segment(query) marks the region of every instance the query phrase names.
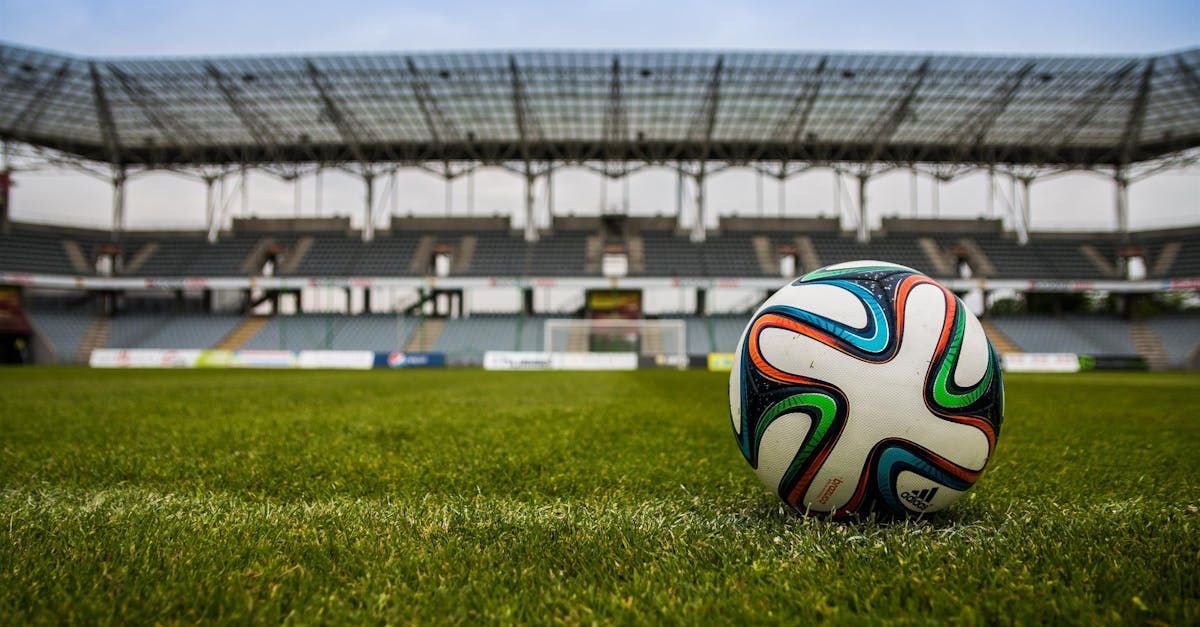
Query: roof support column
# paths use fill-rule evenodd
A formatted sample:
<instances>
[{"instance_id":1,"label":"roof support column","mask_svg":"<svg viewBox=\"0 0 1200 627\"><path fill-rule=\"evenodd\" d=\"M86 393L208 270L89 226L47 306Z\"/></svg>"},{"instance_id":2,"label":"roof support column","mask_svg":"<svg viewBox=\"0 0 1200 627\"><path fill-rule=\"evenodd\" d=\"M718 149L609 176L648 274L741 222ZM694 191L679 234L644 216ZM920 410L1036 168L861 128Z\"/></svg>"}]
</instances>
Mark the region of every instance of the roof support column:
<instances>
[{"instance_id":1,"label":"roof support column","mask_svg":"<svg viewBox=\"0 0 1200 627\"><path fill-rule=\"evenodd\" d=\"M989 165L987 172L988 189L986 201L986 215L988 219L992 219L995 215L995 198L996 192L995 171L994 166Z\"/></svg>"},{"instance_id":2,"label":"roof support column","mask_svg":"<svg viewBox=\"0 0 1200 627\"><path fill-rule=\"evenodd\" d=\"M914 218L918 217L918 173L915 167L910 169L911 178L910 179L910 201L912 217Z\"/></svg>"},{"instance_id":3,"label":"roof support column","mask_svg":"<svg viewBox=\"0 0 1200 627\"><path fill-rule=\"evenodd\" d=\"M696 188L694 216L691 231L691 241L696 242L703 242L706 238L706 226L705 222L706 214L706 206L705 191L706 177L705 173L704 162L701 162L701 166L699 171L694 177Z\"/></svg>"},{"instance_id":4,"label":"roof support column","mask_svg":"<svg viewBox=\"0 0 1200 627\"><path fill-rule=\"evenodd\" d=\"M467 215L470 217L474 217L475 213L475 172L473 167L467 174Z\"/></svg>"},{"instance_id":5,"label":"roof support column","mask_svg":"<svg viewBox=\"0 0 1200 627\"><path fill-rule=\"evenodd\" d=\"M867 243L870 239L870 233L867 215L867 186L870 175L863 173L858 174L859 188L858 225L857 237L857 241L861 243Z\"/></svg>"},{"instance_id":6,"label":"roof support column","mask_svg":"<svg viewBox=\"0 0 1200 627\"><path fill-rule=\"evenodd\" d=\"M248 168L244 163L240 169L240 184L241 212L243 217L250 217L252 214L249 207L249 191Z\"/></svg>"},{"instance_id":7,"label":"roof support column","mask_svg":"<svg viewBox=\"0 0 1200 627\"><path fill-rule=\"evenodd\" d=\"M1022 178L1022 221L1024 240L1022 243L1028 243L1028 233L1030 229L1031 221L1031 184L1033 179L1029 177Z\"/></svg>"},{"instance_id":8,"label":"roof support column","mask_svg":"<svg viewBox=\"0 0 1200 627\"><path fill-rule=\"evenodd\" d=\"M1011 186L1010 203L1008 203L1009 215L1016 231L1019 245L1024 245L1028 243L1028 228L1030 211L1029 200L1029 187L1032 179L1022 178L1022 186L1020 192L1017 185L1018 179L1017 175L1010 174Z\"/></svg>"},{"instance_id":9,"label":"roof support column","mask_svg":"<svg viewBox=\"0 0 1200 627\"><path fill-rule=\"evenodd\" d=\"M362 175L365 186L364 209L363 217L362 240L367 243L374 239L374 173L367 172Z\"/></svg>"},{"instance_id":10,"label":"roof support column","mask_svg":"<svg viewBox=\"0 0 1200 627\"><path fill-rule=\"evenodd\" d=\"M677 179L675 205L675 214L678 227L682 226L685 185L684 174L681 165L677 169Z\"/></svg>"},{"instance_id":11,"label":"roof support column","mask_svg":"<svg viewBox=\"0 0 1200 627\"><path fill-rule=\"evenodd\" d=\"M1123 169L1118 168L1114 174L1114 180L1116 187L1115 204L1117 228L1122 241L1128 241L1130 232L1128 202L1128 193L1129 179L1125 174Z\"/></svg>"},{"instance_id":12,"label":"roof support column","mask_svg":"<svg viewBox=\"0 0 1200 627\"><path fill-rule=\"evenodd\" d=\"M119 241L125 220L126 192L126 171L123 166L119 166L114 169L112 181L113 189L113 217L111 237L112 241Z\"/></svg>"},{"instance_id":13,"label":"roof support column","mask_svg":"<svg viewBox=\"0 0 1200 627\"><path fill-rule=\"evenodd\" d=\"M545 175L546 199L547 217L552 227L554 218L554 201L553 168L548 165ZM628 205L625 212L628 213Z\"/></svg>"},{"instance_id":14,"label":"roof support column","mask_svg":"<svg viewBox=\"0 0 1200 627\"><path fill-rule=\"evenodd\" d=\"M935 219L940 217L940 193L943 180L941 176L935 176L933 183L931 196L932 214Z\"/></svg>"},{"instance_id":15,"label":"roof support column","mask_svg":"<svg viewBox=\"0 0 1200 627\"><path fill-rule=\"evenodd\" d=\"M778 179L778 195L777 199L778 205L777 209L778 217L784 217L786 210L786 187L787 181L786 176L781 174L781 175ZM784 171L781 167L781 173Z\"/></svg>"},{"instance_id":16,"label":"roof support column","mask_svg":"<svg viewBox=\"0 0 1200 627\"><path fill-rule=\"evenodd\" d=\"M315 174L314 209L315 217L321 217L323 194L323 167L319 166L318 167Z\"/></svg>"},{"instance_id":17,"label":"roof support column","mask_svg":"<svg viewBox=\"0 0 1200 627\"><path fill-rule=\"evenodd\" d=\"M208 242L213 243L217 242L218 237L220 222L218 218L217 204L217 199L214 192L214 186L218 177L210 176L204 176L205 190L205 208L207 239Z\"/></svg>"},{"instance_id":18,"label":"roof support column","mask_svg":"<svg viewBox=\"0 0 1200 627\"><path fill-rule=\"evenodd\" d=\"M536 181L536 176L527 164L525 172L524 218L524 237L527 242L534 242L538 240L538 228L535 221L534 210L534 188Z\"/></svg>"},{"instance_id":19,"label":"roof support column","mask_svg":"<svg viewBox=\"0 0 1200 627\"><path fill-rule=\"evenodd\" d=\"M7 233L10 225L9 192L12 185L12 173L9 163L9 153L10 149L9 142L5 141L0 146L0 232Z\"/></svg>"},{"instance_id":20,"label":"roof support column","mask_svg":"<svg viewBox=\"0 0 1200 627\"><path fill-rule=\"evenodd\" d=\"M298 174L292 178L294 190L293 200L294 208L294 217L298 219L301 217L302 209L302 180L299 174Z\"/></svg>"}]
</instances>

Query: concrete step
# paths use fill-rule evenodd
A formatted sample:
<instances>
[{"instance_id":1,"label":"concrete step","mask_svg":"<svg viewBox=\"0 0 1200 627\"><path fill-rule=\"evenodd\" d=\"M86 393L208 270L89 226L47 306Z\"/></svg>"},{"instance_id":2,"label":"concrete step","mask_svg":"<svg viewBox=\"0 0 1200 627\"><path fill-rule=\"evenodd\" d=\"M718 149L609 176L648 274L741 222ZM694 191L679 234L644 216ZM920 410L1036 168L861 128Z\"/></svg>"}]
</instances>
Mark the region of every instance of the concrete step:
<instances>
[{"instance_id":1,"label":"concrete step","mask_svg":"<svg viewBox=\"0 0 1200 627\"><path fill-rule=\"evenodd\" d=\"M141 247L133 256L126 260L122 272L127 275L138 272L153 255L158 251L160 246L158 242L148 242Z\"/></svg>"},{"instance_id":2,"label":"concrete step","mask_svg":"<svg viewBox=\"0 0 1200 627\"><path fill-rule=\"evenodd\" d=\"M995 348L1000 354L1013 353L1019 353L1023 352L1020 347L989 321L985 319L980 319L981 325L984 330L985 334Z\"/></svg>"},{"instance_id":3,"label":"concrete step","mask_svg":"<svg viewBox=\"0 0 1200 627\"><path fill-rule=\"evenodd\" d=\"M756 256L760 265L760 269L765 276L773 276L779 274L779 261L773 253L770 238L764 235L758 235L753 237L752 241Z\"/></svg>"},{"instance_id":4,"label":"concrete step","mask_svg":"<svg viewBox=\"0 0 1200 627\"><path fill-rule=\"evenodd\" d=\"M461 274L466 272L471 266L475 250L477 246L477 236L473 235L466 235L462 237L453 258L451 272L455 274Z\"/></svg>"},{"instance_id":5,"label":"concrete step","mask_svg":"<svg viewBox=\"0 0 1200 627\"><path fill-rule=\"evenodd\" d=\"M110 334L111 326L111 319L105 316L98 316L92 319L82 336L76 350L75 359L76 363L87 363L93 350L105 347Z\"/></svg>"},{"instance_id":6,"label":"concrete step","mask_svg":"<svg viewBox=\"0 0 1200 627\"><path fill-rule=\"evenodd\" d=\"M445 325L445 320L441 318L425 318L421 322L417 329L414 331L407 344L405 350L411 352L428 352L432 350Z\"/></svg>"},{"instance_id":7,"label":"concrete step","mask_svg":"<svg viewBox=\"0 0 1200 627\"><path fill-rule=\"evenodd\" d=\"M277 273L288 274L295 273L303 259L307 254L313 245L315 240L312 236L305 236L298 239L294 245L293 244L280 261Z\"/></svg>"},{"instance_id":8,"label":"concrete step","mask_svg":"<svg viewBox=\"0 0 1200 627\"><path fill-rule=\"evenodd\" d=\"M76 241L64 239L61 243L67 257L76 273L81 274L91 274L95 271L95 267L90 264L80 245Z\"/></svg>"},{"instance_id":9,"label":"concrete step","mask_svg":"<svg viewBox=\"0 0 1200 627\"><path fill-rule=\"evenodd\" d=\"M806 235L796 236L795 242L797 254L801 267L797 269L797 274L802 275L820 268L824 265L810 237Z\"/></svg>"},{"instance_id":10,"label":"concrete step","mask_svg":"<svg viewBox=\"0 0 1200 627\"><path fill-rule=\"evenodd\" d=\"M933 268L938 275L947 276L957 276L957 270L954 266L953 262L933 239L928 237L921 237L917 239L918 245Z\"/></svg>"},{"instance_id":11,"label":"concrete step","mask_svg":"<svg viewBox=\"0 0 1200 627\"><path fill-rule=\"evenodd\" d=\"M1182 246L1181 242L1175 241L1164 244L1158 256L1154 259L1150 272L1152 276L1162 276L1166 275L1180 253Z\"/></svg>"},{"instance_id":12,"label":"concrete step","mask_svg":"<svg viewBox=\"0 0 1200 627\"><path fill-rule=\"evenodd\" d=\"M1170 368L1170 358L1161 338L1155 330L1143 320L1134 320L1130 326L1130 336L1131 342L1139 355L1146 359L1147 364L1151 370L1164 370Z\"/></svg>"},{"instance_id":13,"label":"concrete step","mask_svg":"<svg viewBox=\"0 0 1200 627\"><path fill-rule=\"evenodd\" d=\"M240 348L257 334L267 322L270 318L263 316L248 316L236 327L212 348L219 350L236 350Z\"/></svg>"}]
</instances>

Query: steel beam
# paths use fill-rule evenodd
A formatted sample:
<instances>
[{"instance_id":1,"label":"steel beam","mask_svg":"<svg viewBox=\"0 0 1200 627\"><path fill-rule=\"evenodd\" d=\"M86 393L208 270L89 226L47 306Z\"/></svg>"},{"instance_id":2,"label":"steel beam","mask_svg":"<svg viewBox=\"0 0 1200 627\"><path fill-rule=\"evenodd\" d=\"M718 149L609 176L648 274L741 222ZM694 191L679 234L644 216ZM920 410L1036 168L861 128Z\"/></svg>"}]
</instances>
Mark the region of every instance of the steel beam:
<instances>
[{"instance_id":1,"label":"steel beam","mask_svg":"<svg viewBox=\"0 0 1200 627\"><path fill-rule=\"evenodd\" d=\"M189 154L188 146L206 143L210 140L206 135L188 125L169 112L167 107L152 90L145 87L139 79L114 66L108 66L106 70L116 78L122 90L139 109L146 118L165 140L174 144L185 154Z\"/></svg>"},{"instance_id":2,"label":"steel beam","mask_svg":"<svg viewBox=\"0 0 1200 627\"><path fill-rule=\"evenodd\" d=\"M947 132L947 139L951 139L959 148L959 161L983 144L987 136L997 121L1009 107L1029 75L1036 66L1036 61L1030 61L1022 66L993 91L988 99L984 100L977 108L968 115L968 119L957 134Z\"/></svg>"},{"instance_id":3,"label":"steel beam","mask_svg":"<svg viewBox=\"0 0 1200 627\"><path fill-rule=\"evenodd\" d=\"M311 60L306 60L306 69L311 83L316 90L328 117L335 127L339 134L349 147L356 161L365 168L369 162L362 149L362 139L365 134L360 128L360 126L349 111L344 109L337 101L334 96L332 87L326 84L324 76Z\"/></svg>"},{"instance_id":4,"label":"steel beam","mask_svg":"<svg viewBox=\"0 0 1200 627\"><path fill-rule=\"evenodd\" d=\"M803 91L797 96L796 101L786 117L777 127L774 134L780 141L785 140L794 145L800 145L805 141L805 136L814 106L824 83L824 73L828 63L828 56L824 56L819 61L813 73L813 77L804 84Z\"/></svg>"},{"instance_id":5,"label":"steel beam","mask_svg":"<svg viewBox=\"0 0 1200 627\"><path fill-rule=\"evenodd\" d=\"M701 109L692 123L688 136L694 141L698 142L703 146L700 152L702 161L709 159L708 152L712 142L715 125L720 104L720 90L724 65L724 56L718 56L711 72L711 76L706 87L704 99Z\"/></svg>"},{"instance_id":6,"label":"steel beam","mask_svg":"<svg viewBox=\"0 0 1200 627\"><path fill-rule=\"evenodd\" d=\"M108 163L116 169L121 163L120 141L107 95L99 69L95 62L89 62L89 71L92 83L93 95L100 131L108 158ZM120 178L124 178L123 172Z\"/></svg>"},{"instance_id":7,"label":"steel beam","mask_svg":"<svg viewBox=\"0 0 1200 627\"><path fill-rule=\"evenodd\" d=\"M439 145L445 142L459 141L458 132L453 123L440 108L428 83L424 78L411 57L405 57L405 63L409 73L410 84L412 92L434 144Z\"/></svg>"},{"instance_id":8,"label":"steel beam","mask_svg":"<svg viewBox=\"0 0 1200 627\"><path fill-rule=\"evenodd\" d=\"M1137 66L1138 61L1131 61L1100 81L1083 95L1075 100L1072 107L1061 117L1039 129L1027 137L1028 142L1056 146L1061 153L1075 137L1096 115L1099 111L1123 85Z\"/></svg>"},{"instance_id":9,"label":"steel beam","mask_svg":"<svg viewBox=\"0 0 1200 627\"><path fill-rule=\"evenodd\" d=\"M609 161L614 160L617 153L616 148L623 145L629 141L629 135L628 120L624 106L622 91L621 69L619 59L614 56L611 67L609 94L604 123L605 158Z\"/></svg>"},{"instance_id":10,"label":"steel beam","mask_svg":"<svg viewBox=\"0 0 1200 627\"><path fill-rule=\"evenodd\" d=\"M863 140L870 143L871 148L863 162L868 165L876 163L883 154L884 150L903 122L910 114L912 103L916 96L918 91L926 79L932 59L926 58L911 74L901 93L892 103L868 128L863 135Z\"/></svg>"},{"instance_id":11,"label":"steel beam","mask_svg":"<svg viewBox=\"0 0 1200 627\"><path fill-rule=\"evenodd\" d=\"M35 95L30 101L7 126L6 133L14 137L27 137L36 126L55 96L61 89L70 73L71 62L68 60L63 62L56 71L47 78L39 87Z\"/></svg>"},{"instance_id":12,"label":"steel beam","mask_svg":"<svg viewBox=\"0 0 1200 627\"><path fill-rule=\"evenodd\" d=\"M250 103L244 102L238 89L227 76L211 63L205 63L205 72L213 79L224 100L249 134L270 161L277 163L287 160L276 157L279 144L276 134L265 115L255 109Z\"/></svg>"},{"instance_id":13,"label":"steel beam","mask_svg":"<svg viewBox=\"0 0 1200 627\"><path fill-rule=\"evenodd\" d=\"M1142 73L1137 93L1129 113L1121 141L1120 155L1118 161L1123 167L1131 163L1141 136L1152 86L1152 80L1155 67L1155 58L1147 60Z\"/></svg>"}]
</instances>

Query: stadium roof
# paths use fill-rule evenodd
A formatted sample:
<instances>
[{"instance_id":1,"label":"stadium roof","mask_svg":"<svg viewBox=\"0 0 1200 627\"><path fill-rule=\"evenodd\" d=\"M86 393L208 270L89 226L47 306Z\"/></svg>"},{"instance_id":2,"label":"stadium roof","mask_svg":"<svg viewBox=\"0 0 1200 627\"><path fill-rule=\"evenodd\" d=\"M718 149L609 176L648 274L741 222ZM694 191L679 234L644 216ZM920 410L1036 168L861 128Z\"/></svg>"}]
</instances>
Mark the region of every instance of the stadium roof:
<instances>
[{"instance_id":1,"label":"stadium roof","mask_svg":"<svg viewBox=\"0 0 1200 627\"><path fill-rule=\"evenodd\" d=\"M1200 146L1200 49L1145 57L993 56L787 52L685 52L585 51L416 53L176 58L87 58L0 44L0 139L22 142L101 162L142 166L308 162L341 163L459 161L498 162L527 160L668 162L677 160L861 162L998 163L1086 167L1137 162Z\"/></svg>"}]
</instances>

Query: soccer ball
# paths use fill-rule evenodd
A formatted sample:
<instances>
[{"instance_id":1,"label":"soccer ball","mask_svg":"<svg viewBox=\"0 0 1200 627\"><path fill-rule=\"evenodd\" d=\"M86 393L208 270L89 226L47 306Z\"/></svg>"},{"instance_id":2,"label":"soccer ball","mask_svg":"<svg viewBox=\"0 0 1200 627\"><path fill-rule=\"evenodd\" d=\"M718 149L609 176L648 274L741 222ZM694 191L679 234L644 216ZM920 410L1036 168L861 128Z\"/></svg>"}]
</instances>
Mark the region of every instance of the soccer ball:
<instances>
[{"instance_id":1,"label":"soccer ball","mask_svg":"<svg viewBox=\"0 0 1200 627\"><path fill-rule=\"evenodd\" d=\"M778 290L756 312L740 339L729 382L731 421L741 452L767 487L800 513L842 516L874 512L891 515L914 516L947 508L977 481L995 448L1003 416L1003 388L998 357L977 319L956 296L934 280L908 267L874 261L859 261L825 267L808 274Z\"/></svg>"}]
</instances>

